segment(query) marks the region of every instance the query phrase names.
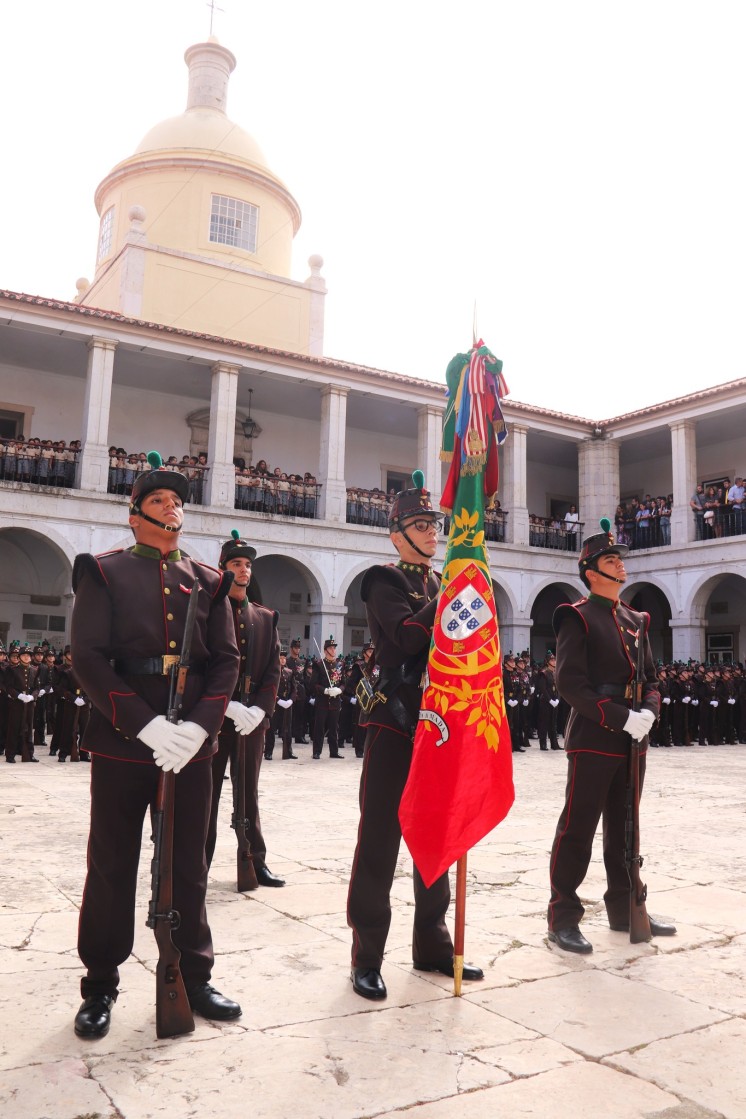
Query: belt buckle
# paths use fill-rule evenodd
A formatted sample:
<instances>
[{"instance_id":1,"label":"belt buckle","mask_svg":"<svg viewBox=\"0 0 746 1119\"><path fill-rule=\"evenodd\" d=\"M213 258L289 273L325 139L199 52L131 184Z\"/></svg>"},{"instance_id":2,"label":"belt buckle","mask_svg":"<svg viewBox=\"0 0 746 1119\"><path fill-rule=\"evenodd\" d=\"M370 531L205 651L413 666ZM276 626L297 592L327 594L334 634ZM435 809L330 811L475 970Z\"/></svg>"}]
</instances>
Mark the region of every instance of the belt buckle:
<instances>
[{"instance_id":1,"label":"belt buckle","mask_svg":"<svg viewBox=\"0 0 746 1119\"><path fill-rule=\"evenodd\" d=\"M162 675L169 675L171 668L179 666L180 660L180 655L169 654L167 655L163 655L162 660L163 664L162 671Z\"/></svg>"},{"instance_id":2,"label":"belt buckle","mask_svg":"<svg viewBox=\"0 0 746 1119\"><path fill-rule=\"evenodd\" d=\"M634 697L634 692L633 685L629 682L626 686L624 696L625 700L632 700Z\"/></svg>"}]
</instances>

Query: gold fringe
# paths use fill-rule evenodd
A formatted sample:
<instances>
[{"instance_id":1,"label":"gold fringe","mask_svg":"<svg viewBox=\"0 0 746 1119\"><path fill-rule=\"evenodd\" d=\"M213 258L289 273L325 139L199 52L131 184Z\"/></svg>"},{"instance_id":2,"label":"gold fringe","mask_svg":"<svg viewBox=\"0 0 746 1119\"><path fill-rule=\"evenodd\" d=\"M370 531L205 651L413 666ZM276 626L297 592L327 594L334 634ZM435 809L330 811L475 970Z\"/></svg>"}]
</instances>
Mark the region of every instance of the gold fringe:
<instances>
[{"instance_id":1,"label":"gold fringe","mask_svg":"<svg viewBox=\"0 0 746 1119\"><path fill-rule=\"evenodd\" d=\"M450 463L453 458L453 451L441 450L439 453L439 459L444 462Z\"/></svg>"},{"instance_id":2,"label":"gold fringe","mask_svg":"<svg viewBox=\"0 0 746 1119\"><path fill-rule=\"evenodd\" d=\"M482 471L486 465L487 459L486 453L481 455L469 457L462 465L460 476L464 477L476 475Z\"/></svg>"}]
</instances>

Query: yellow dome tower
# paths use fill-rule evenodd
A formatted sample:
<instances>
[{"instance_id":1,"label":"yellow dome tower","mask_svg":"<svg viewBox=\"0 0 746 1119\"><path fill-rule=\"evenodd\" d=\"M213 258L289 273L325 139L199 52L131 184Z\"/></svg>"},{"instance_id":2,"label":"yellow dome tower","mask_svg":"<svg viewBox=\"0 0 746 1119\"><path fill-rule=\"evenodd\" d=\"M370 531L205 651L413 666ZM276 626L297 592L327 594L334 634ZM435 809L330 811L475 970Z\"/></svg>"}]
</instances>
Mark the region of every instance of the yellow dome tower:
<instances>
[{"instance_id":1,"label":"yellow dome tower","mask_svg":"<svg viewBox=\"0 0 746 1119\"><path fill-rule=\"evenodd\" d=\"M290 279L292 240L302 221L298 204L280 179L271 171L256 141L226 116L227 85L237 59L213 38L185 51L189 80L187 108L183 114L163 121L148 132L132 156L118 164L98 186L94 200L101 220L94 282L78 281L78 302L161 324L306 354L323 353L323 302L326 289L320 271L323 261L317 255L309 259L311 274L303 284Z\"/></svg>"}]
</instances>

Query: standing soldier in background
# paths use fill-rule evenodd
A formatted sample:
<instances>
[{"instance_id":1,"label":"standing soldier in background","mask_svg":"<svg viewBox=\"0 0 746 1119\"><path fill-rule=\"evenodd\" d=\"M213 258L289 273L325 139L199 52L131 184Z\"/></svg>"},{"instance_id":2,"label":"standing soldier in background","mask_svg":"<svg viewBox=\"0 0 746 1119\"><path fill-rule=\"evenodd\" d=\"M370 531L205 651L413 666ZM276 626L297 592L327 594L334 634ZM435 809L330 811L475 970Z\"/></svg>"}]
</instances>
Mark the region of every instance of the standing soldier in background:
<instances>
[{"instance_id":1,"label":"standing soldier in background","mask_svg":"<svg viewBox=\"0 0 746 1119\"><path fill-rule=\"evenodd\" d=\"M277 692L276 706L265 734L265 746L264 755L266 760L272 760L275 740L275 736L279 734L282 744L282 760L297 760L297 756L292 753L292 716L297 689L295 673L287 665L287 649L280 648L279 656L280 666L280 676Z\"/></svg>"},{"instance_id":2,"label":"standing soldier in background","mask_svg":"<svg viewBox=\"0 0 746 1119\"><path fill-rule=\"evenodd\" d=\"M4 645L0 641L0 752L5 753L8 712L8 698L6 690L7 682L8 657Z\"/></svg>"},{"instance_id":3,"label":"standing soldier in background","mask_svg":"<svg viewBox=\"0 0 746 1119\"><path fill-rule=\"evenodd\" d=\"M44 659L44 650L40 645L33 648L32 663L37 671L36 683L37 687L37 698L34 706L33 743L35 747L45 745L46 725L46 703L48 691L51 687L50 674L47 669Z\"/></svg>"},{"instance_id":4,"label":"standing soldier in background","mask_svg":"<svg viewBox=\"0 0 746 1119\"><path fill-rule=\"evenodd\" d=\"M28 646L24 646L10 655L10 666L5 675L5 683L9 701L5 754L6 762L14 763L16 753L21 753L22 762L39 762L34 755L33 734L34 709L38 691L37 678L38 671L31 663L32 654Z\"/></svg>"},{"instance_id":5,"label":"standing soldier in background","mask_svg":"<svg viewBox=\"0 0 746 1119\"><path fill-rule=\"evenodd\" d=\"M313 745L313 759L319 759L322 755L325 733L328 739L330 758L341 758L338 730L341 705L340 697L342 692L342 673L336 658L337 643L332 636L324 642L322 659L314 662L311 678L311 691L314 702Z\"/></svg>"},{"instance_id":6,"label":"standing soldier in background","mask_svg":"<svg viewBox=\"0 0 746 1119\"><path fill-rule=\"evenodd\" d=\"M506 707L506 711L511 740L512 752L525 752L521 743L521 737L519 717L520 689L520 678L516 668L515 656L510 652L504 656L503 673L503 684Z\"/></svg>"},{"instance_id":7,"label":"standing soldier in background","mask_svg":"<svg viewBox=\"0 0 746 1119\"><path fill-rule=\"evenodd\" d=\"M134 547L100 555L78 555L73 571L74 607L71 627L76 673L93 705L84 743L93 757L91 769L91 811L87 875L79 919L78 950L87 972L81 983L82 1003L75 1020L75 1032L85 1039L101 1038L109 1031L112 1006L118 995L120 965L129 957L133 944L138 863L145 817L155 804L160 768L177 774L174 793L173 905L181 920L172 933L190 1006L198 1015L219 1021L239 1018L241 1006L218 993L210 984L214 955L205 902L207 882L205 844L212 786L210 762L215 739L236 681L238 655L226 595L230 581L213 569L192 560L178 549L188 485L183 474L160 469L160 455L150 452L152 471L138 475L132 490L129 523L136 540ZM181 654L187 610L196 579L200 583L181 723L167 721L171 668Z\"/></svg>"},{"instance_id":8,"label":"standing soldier in background","mask_svg":"<svg viewBox=\"0 0 746 1119\"><path fill-rule=\"evenodd\" d=\"M560 750L557 734L557 709L559 705L559 695L556 684L555 674L556 660L554 654L550 652L546 657L545 666L538 672L537 679L538 709L538 733L541 750L547 751L547 736L552 750Z\"/></svg>"},{"instance_id":9,"label":"standing soldier in background","mask_svg":"<svg viewBox=\"0 0 746 1119\"><path fill-rule=\"evenodd\" d=\"M264 750L265 730L274 711L280 672L279 645L277 634L278 613L249 601L248 594L256 550L233 529L230 539L223 544L219 561L219 569L232 574L229 596L233 628L240 657L239 677L219 735L217 752L212 759L212 800L206 844L207 866L211 864L216 843L219 802L225 771L230 758L232 779L236 780L235 755L237 734L246 735L244 777L247 835L257 879L260 886L283 887L284 881L271 873L266 864L266 845L261 828L258 790L259 776Z\"/></svg>"},{"instance_id":10,"label":"standing soldier in background","mask_svg":"<svg viewBox=\"0 0 746 1119\"><path fill-rule=\"evenodd\" d=\"M348 674L345 685L345 690L348 695L352 713L352 741L356 757L362 758L364 754L364 747L366 728L360 725L360 711L356 691L358 683L365 674L370 680L371 684L375 684L373 673L377 678L378 672L374 665L374 647L372 641L367 641L362 647L361 656L353 663Z\"/></svg>"},{"instance_id":11,"label":"standing soldier in background","mask_svg":"<svg viewBox=\"0 0 746 1119\"><path fill-rule=\"evenodd\" d=\"M585 539L579 558L579 574L590 595L574 604L559 605L552 620L557 638L557 686L572 708L565 739L568 767L565 803L557 825L550 861L551 896L548 911L549 940L568 952L587 954L594 949L578 928L584 909L577 892L588 870L596 828L603 814L603 851L607 882L604 900L611 930L629 930L630 884L625 858L625 827L629 754L632 737L640 743L640 788L644 777L647 736L660 708L655 671L648 640L649 615L635 611L617 597L627 578L623 560L629 548L613 541L608 520L601 521L602 531ZM645 670L641 710L632 710L638 642L645 644ZM674 935L676 928L649 917L652 936Z\"/></svg>"},{"instance_id":12,"label":"standing soldier in background","mask_svg":"<svg viewBox=\"0 0 746 1119\"><path fill-rule=\"evenodd\" d=\"M55 689L57 701L57 720L49 754L57 754L59 763L64 763L68 756L72 762L83 761L90 761L90 754L79 747L88 723L90 708L90 701L83 693L81 684L73 669L71 646L66 646L63 655L63 663L55 672Z\"/></svg>"}]
</instances>

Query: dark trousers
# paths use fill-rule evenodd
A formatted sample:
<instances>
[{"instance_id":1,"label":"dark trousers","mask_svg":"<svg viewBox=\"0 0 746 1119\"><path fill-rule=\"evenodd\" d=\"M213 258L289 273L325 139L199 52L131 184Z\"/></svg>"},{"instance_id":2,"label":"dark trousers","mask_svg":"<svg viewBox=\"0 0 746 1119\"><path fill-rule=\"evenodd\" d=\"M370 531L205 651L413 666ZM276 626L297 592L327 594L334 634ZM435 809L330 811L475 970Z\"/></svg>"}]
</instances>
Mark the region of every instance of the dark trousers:
<instances>
[{"instance_id":1,"label":"dark trousers","mask_svg":"<svg viewBox=\"0 0 746 1119\"><path fill-rule=\"evenodd\" d=\"M603 814L603 855L607 878L607 888L604 899L610 924L625 925L629 918L629 880L625 863L625 820L628 758L578 751L568 754L568 773L565 802L557 827L550 860L550 877L551 895L548 913L549 930L556 931L578 925L584 913L577 891L585 878L590 861L594 836L600 819ZM639 764L641 790L645 771L645 755L641 754Z\"/></svg>"},{"instance_id":2,"label":"dark trousers","mask_svg":"<svg viewBox=\"0 0 746 1119\"><path fill-rule=\"evenodd\" d=\"M412 743L389 728L371 727L367 732L360 787L360 821L348 895L347 922L353 933L352 966L380 969L391 919L390 895L401 841L401 831L398 814L400 801L408 776L412 754ZM429 963L450 958L454 955L452 941L445 923L445 916L450 900L449 874L443 874L428 890L415 866L413 875L415 904L412 952L414 962Z\"/></svg>"},{"instance_id":3,"label":"dark trousers","mask_svg":"<svg viewBox=\"0 0 746 1119\"><path fill-rule=\"evenodd\" d=\"M35 703L24 703L20 700L8 697L8 716L5 746L5 752L6 758L13 758L16 753L21 753L22 759L27 761L34 757L33 738L33 724Z\"/></svg>"},{"instance_id":4,"label":"dark trousers","mask_svg":"<svg viewBox=\"0 0 746 1119\"><path fill-rule=\"evenodd\" d=\"M328 738L330 756L335 756L339 750L338 729L340 710L339 703L333 707L317 698L313 709L314 713L313 729L312 733L313 751L313 756L320 756L323 750L325 734Z\"/></svg>"},{"instance_id":5,"label":"dark trousers","mask_svg":"<svg viewBox=\"0 0 746 1119\"><path fill-rule=\"evenodd\" d=\"M157 766L117 761L94 754L91 769L91 809L87 875L79 918L78 952L88 974L81 981L81 996L104 994L116 996L119 981L119 966L129 957L133 945L137 880L144 816L154 804L160 770ZM173 884L174 908L180 913L180 926L173 931L173 939L181 954L181 968L186 987L209 981L214 961L212 940L205 907L207 868L204 849L211 794L211 771L208 759L189 764L175 777ZM145 908L140 915L145 922Z\"/></svg>"},{"instance_id":6,"label":"dark trousers","mask_svg":"<svg viewBox=\"0 0 746 1119\"><path fill-rule=\"evenodd\" d=\"M538 709L538 735L541 748L545 750L548 736L550 745L553 749L559 749L557 734L557 707L553 707L548 700L540 699Z\"/></svg>"},{"instance_id":7,"label":"dark trousers","mask_svg":"<svg viewBox=\"0 0 746 1119\"><path fill-rule=\"evenodd\" d=\"M280 737L282 744L282 759L289 759L292 755L291 741L292 713L293 708L284 708L277 705L265 734L265 757L272 759L276 735Z\"/></svg>"},{"instance_id":8,"label":"dark trousers","mask_svg":"<svg viewBox=\"0 0 746 1119\"><path fill-rule=\"evenodd\" d=\"M258 790L259 775L264 752L265 731L267 719L246 739L245 752L245 808L248 821L247 832L254 868L265 866L266 846L262 833L259 813ZM218 810L224 775L230 758L231 786L236 779L235 766L235 750L237 735L232 720L226 718L218 738L218 751L212 758L212 800L206 839L206 853L208 869L212 861L217 835ZM231 805L228 820L233 811Z\"/></svg>"}]
</instances>

